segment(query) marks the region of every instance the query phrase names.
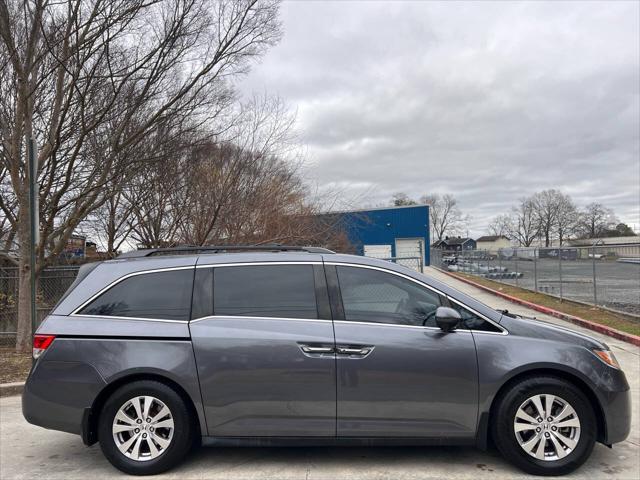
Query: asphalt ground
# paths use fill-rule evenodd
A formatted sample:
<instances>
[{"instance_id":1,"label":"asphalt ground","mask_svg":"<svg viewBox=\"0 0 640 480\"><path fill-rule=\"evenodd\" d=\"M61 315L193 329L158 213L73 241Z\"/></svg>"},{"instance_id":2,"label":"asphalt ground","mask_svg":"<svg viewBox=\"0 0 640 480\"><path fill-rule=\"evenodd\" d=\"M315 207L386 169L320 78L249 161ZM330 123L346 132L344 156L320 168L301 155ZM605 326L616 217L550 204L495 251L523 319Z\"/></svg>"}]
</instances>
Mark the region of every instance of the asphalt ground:
<instances>
[{"instance_id":1,"label":"asphalt ground","mask_svg":"<svg viewBox=\"0 0 640 480\"><path fill-rule=\"evenodd\" d=\"M176 479L329 479L333 480L362 479L491 479L536 478L528 477L501 458L496 451L483 452L473 448L451 447L410 447L377 448L347 447L299 448L203 448L191 454L185 462L174 470L153 478ZM101 453L99 446L85 447L78 436L47 430L27 424L21 413L19 396L0 398L0 479L85 479L120 478L125 476L110 466ZM626 373L632 388L633 398L633 423L630 438L610 449L597 443L590 459L578 471L562 478L589 479L639 479L640 472L640 348L572 325L565 322L527 309L460 282L433 269L426 269L428 273L496 308L504 308L574 329L604 340L613 350Z\"/></svg>"}]
</instances>

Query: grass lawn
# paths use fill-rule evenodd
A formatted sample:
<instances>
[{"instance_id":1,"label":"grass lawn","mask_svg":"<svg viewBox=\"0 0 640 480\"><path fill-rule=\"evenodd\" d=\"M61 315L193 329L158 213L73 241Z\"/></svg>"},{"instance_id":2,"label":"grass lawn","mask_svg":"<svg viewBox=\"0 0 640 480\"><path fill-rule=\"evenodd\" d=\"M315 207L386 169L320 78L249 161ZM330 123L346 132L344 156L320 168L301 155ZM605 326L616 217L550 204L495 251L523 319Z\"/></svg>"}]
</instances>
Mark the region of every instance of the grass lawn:
<instances>
[{"instance_id":1,"label":"grass lawn","mask_svg":"<svg viewBox=\"0 0 640 480\"><path fill-rule=\"evenodd\" d=\"M599 307L585 305L567 300L561 300L555 297L490 280L482 277L461 273L453 274L460 276L487 287L529 302L551 308L555 310L616 329L625 332L636 335L640 335L640 320L634 317L616 313Z\"/></svg>"},{"instance_id":2,"label":"grass lawn","mask_svg":"<svg viewBox=\"0 0 640 480\"><path fill-rule=\"evenodd\" d=\"M13 347L0 347L0 383L5 383L25 381L28 375L32 362L31 354L27 353L18 354Z\"/></svg>"}]
</instances>

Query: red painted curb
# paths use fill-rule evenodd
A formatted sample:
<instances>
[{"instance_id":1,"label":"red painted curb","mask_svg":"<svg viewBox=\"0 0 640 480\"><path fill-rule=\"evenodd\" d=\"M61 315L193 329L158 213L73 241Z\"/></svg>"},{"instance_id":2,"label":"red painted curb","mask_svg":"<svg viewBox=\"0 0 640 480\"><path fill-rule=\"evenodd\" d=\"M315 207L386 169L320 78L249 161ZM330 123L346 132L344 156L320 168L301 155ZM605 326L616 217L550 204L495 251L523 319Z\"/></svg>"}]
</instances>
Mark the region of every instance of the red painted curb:
<instances>
[{"instance_id":1,"label":"red painted curb","mask_svg":"<svg viewBox=\"0 0 640 480\"><path fill-rule=\"evenodd\" d=\"M640 347L640 336L633 335L607 326L602 325L546 307L524 300L512 296L485 286L451 272L440 270L444 273L458 280L493 294L517 304L519 304L540 312L572 323L577 325L597 332L635 345Z\"/></svg>"}]
</instances>

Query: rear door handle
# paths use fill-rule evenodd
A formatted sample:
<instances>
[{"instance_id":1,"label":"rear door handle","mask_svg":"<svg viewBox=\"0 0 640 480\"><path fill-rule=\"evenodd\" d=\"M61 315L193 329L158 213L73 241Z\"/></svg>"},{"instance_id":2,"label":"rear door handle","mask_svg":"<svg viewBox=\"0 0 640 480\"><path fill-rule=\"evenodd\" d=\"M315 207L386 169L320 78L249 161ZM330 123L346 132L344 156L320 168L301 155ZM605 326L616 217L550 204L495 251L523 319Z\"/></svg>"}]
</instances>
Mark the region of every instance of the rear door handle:
<instances>
[{"instance_id":1,"label":"rear door handle","mask_svg":"<svg viewBox=\"0 0 640 480\"><path fill-rule=\"evenodd\" d=\"M373 350L374 346L336 346L336 352L341 355L347 355L352 356L365 357Z\"/></svg>"}]
</instances>

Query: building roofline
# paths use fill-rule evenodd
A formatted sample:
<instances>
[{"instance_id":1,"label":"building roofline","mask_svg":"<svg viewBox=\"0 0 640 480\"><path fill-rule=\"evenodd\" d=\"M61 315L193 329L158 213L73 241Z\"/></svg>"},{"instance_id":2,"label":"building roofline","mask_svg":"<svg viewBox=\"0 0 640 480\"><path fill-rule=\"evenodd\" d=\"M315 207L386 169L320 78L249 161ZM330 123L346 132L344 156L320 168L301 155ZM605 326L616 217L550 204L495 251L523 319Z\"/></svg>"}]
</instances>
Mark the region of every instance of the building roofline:
<instances>
[{"instance_id":1,"label":"building roofline","mask_svg":"<svg viewBox=\"0 0 640 480\"><path fill-rule=\"evenodd\" d=\"M320 215L325 215L345 213L359 213L364 212L379 211L401 209L418 208L429 207L429 204L420 204L416 205L392 206L386 207L366 208L346 210L341 210L329 211L320 213Z\"/></svg>"}]
</instances>

